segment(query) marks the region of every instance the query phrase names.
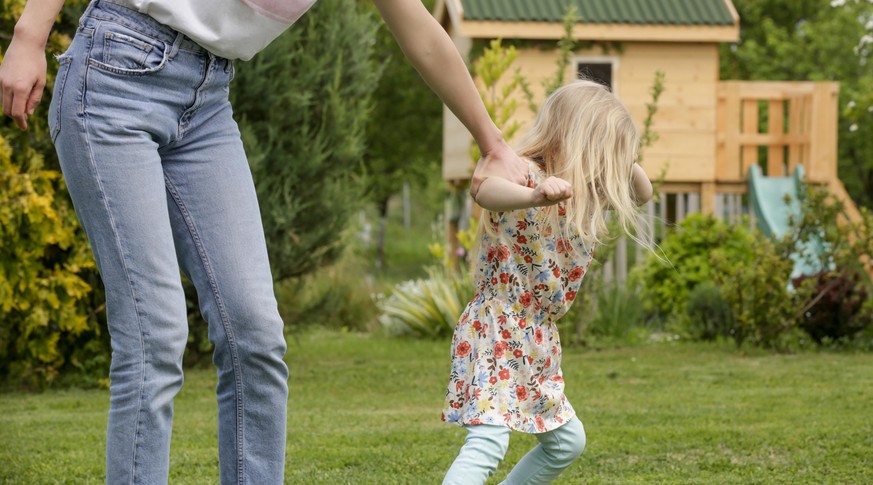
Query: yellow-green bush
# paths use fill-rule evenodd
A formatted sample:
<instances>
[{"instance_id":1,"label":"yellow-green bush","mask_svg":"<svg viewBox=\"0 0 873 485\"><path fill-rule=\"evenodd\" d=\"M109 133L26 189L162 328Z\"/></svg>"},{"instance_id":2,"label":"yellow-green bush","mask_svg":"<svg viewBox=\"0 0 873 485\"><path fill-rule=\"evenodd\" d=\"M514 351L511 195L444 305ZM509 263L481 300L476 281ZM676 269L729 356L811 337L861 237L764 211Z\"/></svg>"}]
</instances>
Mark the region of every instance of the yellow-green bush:
<instances>
[{"instance_id":1,"label":"yellow-green bush","mask_svg":"<svg viewBox=\"0 0 873 485\"><path fill-rule=\"evenodd\" d=\"M103 299L95 290L96 271L84 233L79 226L69 201L46 126L46 110L57 64L49 57L63 51L69 42L70 23L63 20L79 14L82 2L73 1L66 7L71 14L59 16L60 31L52 34L48 47L48 88L42 102L29 120L29 131L21 132L8 117L0 121L0 379L28 385L43 385L51 382L66 368L89 370L105 367L109 350L100 328L101 308L97 302ZM4 53L24 1L1 1L0 21Z\"/></svg>"}]
</instances>

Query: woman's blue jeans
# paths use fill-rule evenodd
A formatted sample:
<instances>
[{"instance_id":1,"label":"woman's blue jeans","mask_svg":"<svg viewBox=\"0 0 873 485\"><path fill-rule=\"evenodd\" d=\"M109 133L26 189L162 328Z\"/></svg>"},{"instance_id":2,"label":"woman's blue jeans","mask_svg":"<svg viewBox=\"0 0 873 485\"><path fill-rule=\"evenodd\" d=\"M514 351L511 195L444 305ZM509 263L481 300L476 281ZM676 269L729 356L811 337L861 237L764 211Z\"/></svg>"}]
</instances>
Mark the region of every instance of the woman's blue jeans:
<instances>
[{"instance_id":1,"label":"woman's blue jeans","mask_svg":"<svg viewBox=\"0 0 873 485\"><path fill-rule=\"evenodd\" d=\"M216 345L213 358L218 370L218 441L222 484L278 484L283 482L288 370L283 360L286 344L273 290L261 219L251 174L228 99L228 86L234 70L229 60L216 57L177 32L133 10L102 0L90 4L68 51L61 56L49 116L50 131L76 212L86 231L106 289L108 325L112 343L111 394L106 447L106 483L167 483L174 397L183 383L182 358L186 345L188 322L179 269L195 284L202 312L208 322L208 338Z\"/></svg>"}]
</instances>

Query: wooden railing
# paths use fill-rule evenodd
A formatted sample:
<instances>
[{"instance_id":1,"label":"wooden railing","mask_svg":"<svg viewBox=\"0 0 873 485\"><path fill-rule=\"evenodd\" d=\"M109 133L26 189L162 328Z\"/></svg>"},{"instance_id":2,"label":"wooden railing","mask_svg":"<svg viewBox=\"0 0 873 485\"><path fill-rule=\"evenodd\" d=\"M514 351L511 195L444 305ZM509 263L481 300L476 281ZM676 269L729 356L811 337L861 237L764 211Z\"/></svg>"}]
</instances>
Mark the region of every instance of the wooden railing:
<instances>
[{"instance_id":1,"label":"wooden railing","mask_svg":"<svg viewBox=\"0 0 873 485\"><path fill-rule=\"evenodd\" d=\"M785 82L721 81L718 86L716 175L718 183L735 183L745 181L749 166L759 163L767 176L780 176L792 173L797 165L803 165L808 180L817 183L829 183L837 179L837 150L838 82Z\"/></svg>"},{"instance_id":2,"label":"wooden railing","mask_svg":"<svg viewBox=\"0 0 873 485\"><path fill-rule=\"evenodd\" d=\"M768 176L784 176L792 173L799 164L804 167L806 181L828 187L835 196L845 202L847 219L858 220L860 215L837 176L838 83L817 82L721 81L718 87L717 113L716 180L698 183L665 183L661 188L663 195L659 203L650 202L642 216L653 229L642 237L651 242L659 242L667 233L669 227L680 222L690 213L703 211L733 223L741 222L743 216L755 216L748 206L747 177L749 167L758 163ZM603 265L604 278L624 282L631 266L644 257L639 248L629 248L626 238L621 238L615 251Z\"/></svg>"}]
</instances>

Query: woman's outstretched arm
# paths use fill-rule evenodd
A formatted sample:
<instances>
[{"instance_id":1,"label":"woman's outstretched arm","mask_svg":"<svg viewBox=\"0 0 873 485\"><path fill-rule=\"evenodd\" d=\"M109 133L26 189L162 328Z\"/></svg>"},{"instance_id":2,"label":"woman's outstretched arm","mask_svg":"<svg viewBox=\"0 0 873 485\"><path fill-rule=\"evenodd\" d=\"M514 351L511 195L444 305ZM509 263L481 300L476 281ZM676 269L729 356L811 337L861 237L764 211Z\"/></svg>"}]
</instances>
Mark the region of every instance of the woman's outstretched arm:
<instances>
[{"instance_id":1,"label":"woman's outstretched arm","mask_svg":"<svg viewBox=\"0 0 873 485\"><path fill-rule=\"evenodd\" d=\"M477 143L483 155L473 175L471 193L475 198L482 180L491 175L499 176L519 184L525 183L529 164L520 159L504 140L501 133L489 116L463 60L448 35L419 0L373 0L376 6L407 57L425 81L470 131Z\"/></svg>"},{"instance_id":2,"label":"woman's outstretched arm","mask_svg":"<svg viewBox=\"0 0 873 485\"><path fill-rule=\"evenodd\" d=\"M30 0L26 4L22 14L15 26L13 37L0 65L0 100L4 114L12 117L21 129L27 129L27 116L33 113L41 98L46 82L46 72L45 49L48 37L55 20L64 2L63 0Z\"/></svg>"}]
</instances>

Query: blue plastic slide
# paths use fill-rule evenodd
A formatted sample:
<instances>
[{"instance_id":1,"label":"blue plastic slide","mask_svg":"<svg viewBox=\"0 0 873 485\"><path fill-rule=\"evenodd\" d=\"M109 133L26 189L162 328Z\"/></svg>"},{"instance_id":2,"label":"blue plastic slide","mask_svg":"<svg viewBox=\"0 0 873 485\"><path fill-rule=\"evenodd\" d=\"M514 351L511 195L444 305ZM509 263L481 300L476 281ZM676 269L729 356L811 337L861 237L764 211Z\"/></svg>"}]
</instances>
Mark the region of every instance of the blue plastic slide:
<instances>
[{"instance_id":1,"label":"blue plastic slide","mask_svg":"<svg viewBox=\"0 0 873 485\"><path fill-rule=\"evenodd\" d=\"M799 196L803 188L804 171L802 166L797 166L793 175L785 177L767 177L763 175L759 166L755 165L750 167L748 179L751 206L759 229L764 233L776 239L783 237L789 230L789 216L798 219L801 215ZM822 268L813 263L817 258L808 257L821 253L821 243L813 240L799 243L792 257L794 264L791 278L818 273Z\"/></svg>"}]
</instances>

